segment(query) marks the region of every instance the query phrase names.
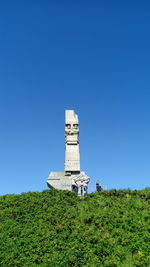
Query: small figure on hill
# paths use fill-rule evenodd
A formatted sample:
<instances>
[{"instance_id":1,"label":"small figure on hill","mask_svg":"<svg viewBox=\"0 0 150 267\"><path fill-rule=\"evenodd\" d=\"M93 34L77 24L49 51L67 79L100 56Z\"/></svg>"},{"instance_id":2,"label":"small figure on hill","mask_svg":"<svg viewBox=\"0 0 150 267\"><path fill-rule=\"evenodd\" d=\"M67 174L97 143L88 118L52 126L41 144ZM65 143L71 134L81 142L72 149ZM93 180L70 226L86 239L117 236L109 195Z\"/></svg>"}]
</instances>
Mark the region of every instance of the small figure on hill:
<instances>
[{"instance_id":1,"label":"small figure on hill","mask_svg":"<svg viewBox=\"0 0 150 267\"><path fill-rule=\"evenodd\" d=\"M103 189L101 185L100 185L98 181L96 183L96 188L97 192L100 191L104 190Z\"/></svg>"}]
</instances>

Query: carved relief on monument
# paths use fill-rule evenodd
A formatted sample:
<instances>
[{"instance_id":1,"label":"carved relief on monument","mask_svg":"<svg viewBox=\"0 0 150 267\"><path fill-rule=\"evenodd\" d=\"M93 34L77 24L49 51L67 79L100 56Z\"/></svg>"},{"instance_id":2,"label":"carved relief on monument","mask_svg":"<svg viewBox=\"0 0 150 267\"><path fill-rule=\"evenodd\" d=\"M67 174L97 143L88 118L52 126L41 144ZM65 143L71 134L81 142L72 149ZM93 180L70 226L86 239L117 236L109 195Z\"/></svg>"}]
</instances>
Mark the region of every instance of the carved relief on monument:
<instances>
[{"instance_id":1,"label":"carved relief on monument","mask_svg":"<svg viewBox=\"0 0 150 267\"><path fill-rule=\"evenodd\" d=\"M65 126L65 142L67 145L72 144L78 144L79 142L79 129L78 124L70 123L68 125L68 122Z\"/></svg>"},{"instance_id":2,"label":"carved relief on monument","mask_svg":"<svg viewBox=\"0 0 150 267\"><path fill-rule=\"evenodd\" d=\"M77 189L75 190L79 193L77 194L81 196L84 195L86 193L87 193L88 184L90 179L89 178L84 172L82 172L78 175L75 175L72 180L72 186Z\"/></svg>"},{"instance_id":3,"label":"carved relief on monument","mask_svg":"<svg viewBox=\"0 0 150 267\"><path fill-rule=\"evenodd\" d=\"M80 171L80 164L79 145L79 130L78 117L73 110L66 110L65 113L65 147L66 145L65 152L65 170L66 172L73 171Z\"/></svg>"}]
</instances>

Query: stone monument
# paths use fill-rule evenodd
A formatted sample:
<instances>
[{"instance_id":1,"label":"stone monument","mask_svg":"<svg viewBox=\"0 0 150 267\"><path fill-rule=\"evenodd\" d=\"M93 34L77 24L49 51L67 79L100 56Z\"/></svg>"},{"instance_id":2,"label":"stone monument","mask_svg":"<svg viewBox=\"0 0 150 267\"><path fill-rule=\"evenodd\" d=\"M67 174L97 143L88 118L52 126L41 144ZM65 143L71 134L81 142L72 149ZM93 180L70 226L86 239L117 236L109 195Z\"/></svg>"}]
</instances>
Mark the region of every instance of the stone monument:
<instances>
[{"instance_id":1,"label":"stone monument","mask_svg":"<svg viewBox=\"0 0 150 267\"><path fill-rule=\"evenodd\" d=\"M78 195L82 197L86 193L88 188L89 178L85 173L80 171L80 163L79 142L79 126L78 117L73 110L66 110L65 113L65 155L64 172L51 172L49 176L47 181L47 185L52 189L65 190L74 191L78 193Z\"/></svg>"}]
</instances>

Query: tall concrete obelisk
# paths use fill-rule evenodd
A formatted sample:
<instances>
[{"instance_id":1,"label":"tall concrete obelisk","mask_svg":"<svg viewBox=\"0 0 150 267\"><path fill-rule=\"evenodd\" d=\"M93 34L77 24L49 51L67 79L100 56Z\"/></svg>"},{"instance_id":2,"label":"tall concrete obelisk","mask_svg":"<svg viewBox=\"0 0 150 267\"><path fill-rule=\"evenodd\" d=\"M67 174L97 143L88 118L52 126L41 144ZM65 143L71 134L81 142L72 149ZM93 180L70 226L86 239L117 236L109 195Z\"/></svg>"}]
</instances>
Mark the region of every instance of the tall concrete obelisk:
<instances>
[{"instance_id":1,"label":"tall concrete obelisk","mask_svg":"<svg viewBox=\"0 0 150 267\"><path fill-rule=\"evenodd\" d=\"M79 144L79 130L78 115L75 114L73 110L66 110L65 113L65 172L80 172L80 163Z\"/></svg>"},{"instance_id":2,"label":"tall concrete obelisk","mask_svg":"<svg viewBox=\"0 0 150 267\"><path fill-rule=\"evenodd\" d=\"M89 181L89 177L83 172L80 171L80 163L79 142L79 126L78 117L73 110L66 110L65 113L65 155L64 172L51 172L48 178L47 183L50 188L52 188L62 190L67 190L74 191L78 193L78 195L83 196L87 191Z\"/></svg>"}]
</instances>

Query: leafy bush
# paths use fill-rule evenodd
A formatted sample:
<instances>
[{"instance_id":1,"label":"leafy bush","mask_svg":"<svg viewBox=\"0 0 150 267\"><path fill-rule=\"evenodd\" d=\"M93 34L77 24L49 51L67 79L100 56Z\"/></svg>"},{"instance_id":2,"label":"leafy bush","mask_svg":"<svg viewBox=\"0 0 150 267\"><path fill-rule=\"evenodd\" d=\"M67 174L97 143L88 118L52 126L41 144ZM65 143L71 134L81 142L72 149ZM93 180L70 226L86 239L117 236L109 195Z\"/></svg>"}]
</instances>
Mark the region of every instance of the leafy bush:
<instances>
[{"instance_id":1,"label":"leafy bush","mask_svg":"<svg viewBox=\"0 0 150 267\"><path fill-rule=\"evenodd\" d=\"M79 199L74 193L67 191L46 190L40 193L24 193L20 195L5 195L0 198L0 266L44 266L60 267L73 266L86 266L93 267L98 266L111 267L150 266L150 236L149 211L150 189L132 191L128 190L117 190L103 191L86 195L84 199Z\"/></svg>"}]
</instances>

